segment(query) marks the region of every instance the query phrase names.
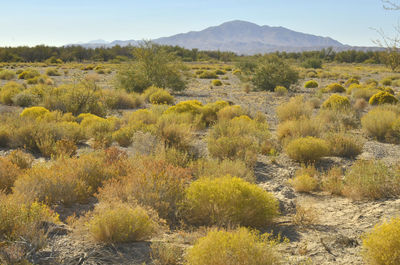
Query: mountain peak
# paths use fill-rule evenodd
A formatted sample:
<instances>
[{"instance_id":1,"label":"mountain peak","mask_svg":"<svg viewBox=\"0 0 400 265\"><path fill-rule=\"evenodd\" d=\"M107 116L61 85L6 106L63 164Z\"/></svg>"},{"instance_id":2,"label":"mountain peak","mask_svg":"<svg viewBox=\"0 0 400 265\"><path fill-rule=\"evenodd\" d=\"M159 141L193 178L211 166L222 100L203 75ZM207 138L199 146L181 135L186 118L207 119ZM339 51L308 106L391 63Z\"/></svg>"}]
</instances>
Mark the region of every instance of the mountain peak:
<instances>
[{"instance_id":1,"label":"mountain peak","mask_svg":"<svg viewBox=\"0 0 400 265\"><path fill-rule=\"evenodd\" d=\"M176 45L190 49L196 48L200 50L212 50L231 51L240 54L250 54L283 51L293 52L309 50L316 50L329 47L343 49L345 46L339 42L328 37L324 37L298 32L282 27L261 26L251 22L240 20L233 20L221 24L217 26L212 26L200 31L193 31L153 40L156 43L175 46ZM127 45L137 45L138 42L134 40L107 42L103 40L95 40L81 46L94 48L103 46L108 47L116 45L126 46Z\"/></svg>"}]
</instances>

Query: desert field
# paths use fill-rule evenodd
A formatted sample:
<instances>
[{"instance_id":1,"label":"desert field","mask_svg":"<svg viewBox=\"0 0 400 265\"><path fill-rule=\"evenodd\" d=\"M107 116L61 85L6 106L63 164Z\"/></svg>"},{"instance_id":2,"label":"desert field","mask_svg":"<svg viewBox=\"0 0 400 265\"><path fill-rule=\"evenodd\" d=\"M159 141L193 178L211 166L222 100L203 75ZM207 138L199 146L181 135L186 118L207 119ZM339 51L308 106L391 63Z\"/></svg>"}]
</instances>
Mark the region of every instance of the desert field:
<instances>
[{"instance_id":1,"label":"desert field","mask_svg":"<svg viewBox=\"0 0 400 265\"><path fill-rule=\"evenodd\" d=\"M297 61L266 56L265 62L248 66L243 61L166 62L161 60L150 63L143 57L143 65L126 62L74 62L0 63L0 264L152 264L163 265L186 264L291 264L295 265L350 264L397 264L393 263L372 263L398 246L398 216L400 204L400 106L398 102L400 86L400 74L381 64L324 62L320 68L307 67ZM285 86L273 83L274 76L263 76L262 67L274 67ZM282 76L281 68L293 70L294 77Z\"/></svg>"}]
</instances>

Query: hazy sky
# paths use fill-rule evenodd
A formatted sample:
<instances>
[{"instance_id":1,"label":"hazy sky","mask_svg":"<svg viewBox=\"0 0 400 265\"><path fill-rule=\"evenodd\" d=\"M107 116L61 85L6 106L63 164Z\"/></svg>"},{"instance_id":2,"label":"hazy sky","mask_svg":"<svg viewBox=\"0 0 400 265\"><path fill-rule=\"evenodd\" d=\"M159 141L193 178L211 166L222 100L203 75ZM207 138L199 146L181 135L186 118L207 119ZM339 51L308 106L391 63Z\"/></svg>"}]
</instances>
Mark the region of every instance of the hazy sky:
<instances>
[{"instance_id":1,"label":"hazy sky","mask_svg":"<svg viewBox=\"0 0 400 265\"><path fill-rule=\"evenodd\" d=\"M399 23L400 11L393 11L383 10L381 0L222 0L200 0L196 1L184 0L76 0L0 0L0 46L9 46L45 44L58 46L70 43L85 42L96 39L103 39L109 41L134 39L138 40L162 37L193 30L201 30L207 27L217 25L227 21L239 19L256 23L260 25L281 26L297 31L323 36L329 36L345 44L364 46L373 46L372 40L379 37L370 27L380 28L393 35L393 27Z\"/></svg>"}]
</instances>

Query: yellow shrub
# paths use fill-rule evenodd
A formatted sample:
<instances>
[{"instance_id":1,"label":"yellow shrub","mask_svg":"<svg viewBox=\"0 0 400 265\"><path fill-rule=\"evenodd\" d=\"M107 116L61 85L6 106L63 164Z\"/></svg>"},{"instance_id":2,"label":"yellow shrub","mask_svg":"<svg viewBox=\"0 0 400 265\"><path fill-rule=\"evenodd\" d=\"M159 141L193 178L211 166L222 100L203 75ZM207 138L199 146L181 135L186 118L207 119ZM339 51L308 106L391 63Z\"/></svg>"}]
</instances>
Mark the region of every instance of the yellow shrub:
<instances>
[{"instance_id":1,"label":"yellow shrub","mask_svg":"<svg viewBox=\"0 0 400 265\"><path fill-rule=\"evenodd\" d=\"M231 106L227 106L221 109L217 112L218 120L228 120L247 114L246 112L241 106L237 105L233 105Z\"/></svg>"},{"instance_id":2,"label":"yellow shrub","mask_svg":"<svg viewBox=\"0 0 400 265\"><path fill-rule=\"evenodd\" d=\"M90 233L95 241L107 243L125 243L141 241L151 238L157 231L158 224L152 219L145 209L139 206L134 207L128 204L120 203L115 203L113 204L101 204L96 206L91 219L87 224Z\"/></svg>"},{"instance_id":3,"label":"yellow shrub","mask_svg":"<svg viewBox=\"0 0 400 265\"><path fill-rule=\"evenodd\" d=\"M175 112L177 113L181 113L185 112L190 113L194 115L196 114L200 114L202 109L203 105L202 103L196 100L187 100L189 101L184 101L180 102L174 106L170 107L166 112L167 113Z\"/></svg>"},{"instance_id":4,"label":"yellow shrub","mask_svg":"<svg viewBox=\"0 0 400 265\"><path fill-rule=\"evenodd\" d=\"M7 159L11 162L16 165L21 169L24 169L31 168L34 158L31 154L27 153L24 152L18 149L13 151L8 155L7 154Z\"/></svg>"},{"instance_id":5,"label":"yellow shrub","mask_svg":"<svg viewBox=\"0 0 400 265\"><path fill-rule=\"evenodd\" d=\"M398 99L394 97L391 93L383 91L382 91L375 94L370 98L369 103L371 105L391 104L394 104L398 102Z\"/></svg>"},{"instance_id":6,"label":"yellow shrub","mask_svg":"<svg viewBox=\"0 0 400 265\"><path fill-rule=\"evenodd\" d=\"M31 108L26 108L21 112L20 116L24 118L37 119L42 117L50 111L43 107L29 107Z\"/></svg>"},{"instance_id":7,"label":"yellow shrub","mask_svg":"<svg viewBox=\"0 0 400 265\"><path fill-rule=\"evenodd\" d=\"M282 121L289 120L298 119L302 117L310 117L312 113L312 106L308 103L304 102L304 97L300 96L296 96L298 97L291 98L288 103L281 105L276 108L276 112L279 120Z\"/></svg>"},{"instance_id":8,"label":"yellow shrub","mask_svg":"<svg viewBox=\"0 0 400 265\"><path fill-rule=\"evenodd\" d=\"M149 102L153 104L167 104L169 105L174 103L174 98L168 91L164 90L160 90L151 94L149 98Z\"/></svg>"},{"instance_id":9,"label":"yellow shrub","mask_svg":"<svg viewBox=\"0 0 400 265\"><path fill-rule=\"evenodd\" d=\"M280 258L276 252L275 247L278 241L271 240L269 235L265 235L261 236L257 233L244 228L240 228L233 231L224 231L212 230L204 237L199 239L196 243L193 248L189 249L186 256L186 264L189 265L274 265L281 264Z\"/></svg>"},{"instance_id":10,"label":"yellow shrub","mask_svg":"<svg viewBox=\"0 0 400 265\"><path fill-rule=\"evenodd\" d=\"M344 96L341 96L337 94L332 94L322 105L322 107L325 108L340 110L343 109L350 108L350 102L348 98Z\"/></svg>"},{"instance_id":11,"label":"yellow shrub","mask_svg":"<svg viewBox=\"0 0 400 265\"><path fill-rule=\"evenodd\" d=\"M11 81L11 82L6 83L0 90L0 102L4 104L10 105L13 104L13 98L19 93L23 90L23 88L19 83Z\"/></svg>"},{"instance_id":12,"label":"yellow shrub","mask_svg":"<svg viewBox=\"0 0 400 265\"><path fill-rule=\"evenodd\" d=\"M288 92L287 88L283 86L276 86L274 89L274 91L277 95L282 96L286 95Z\"/></svg>"},{"instance_id":13,"label":"yellow shrub","mask_svg":"<svg viewBox=\"0 0 400 265\"><path fill-rule=\"evenodd\" d=\"M299 138L292 141L286 146L286 152L290 158L300 162L306 162L304 163L314 162L325 156L329 154L329 144L325 140L309 136L304 138Z\"/></svg>"},{"instance_id":14,"label":"yellow shrub","mask_svg":"<svg viewBox=\"0 0 400 265\"><path fill-rule=\"evenodd\" d=\"M375 225L375 227L369 232L363 235L362 240L363 250L362 254L364 259L366 263L376 265L395 265L399 264L400 260L400 218L396 217L388 221L384 221L383 223Z\"/></svg>"},{"instance_id":15,"label":"yellow shrub","mask_svg":"<svg viewBox=\"0 0 400 265\"><path fill-rule=\"evenodd\" d=\"M273 196L256 185L248 183L241 179L227 175L227 176L213 179L209 178L202 178L193 182L186 191L183 209L184 215L188 222L195 225L205 225L209 226L216 225L221 226L238 225L254 227L266 227L279 212L278 202Z\"/></svg>"},{"instance_id":16,"label":"yellow shrub","mask_svg":"<svg viewBox=\"0 0 400 265\"><path fill-rule=\"evenodd\" d=\"M310 80L306 82L305 81L304 87L307 88L317 88L319 86L317 82L314 80Z\"/></svg>"},{"instance_id":17,"label":"yellow shrub","mask_svg":"<svg viewBox=\"0 0 400 265\"><path fill-rule=\"evenodd\" d=\"M309 175L305 174L306 175L299 175L294 178L289 180L289 182L297 192L310 192L316 190L316 189L318 185L318 181L313 177Z\"/></svg>"},{"instance_id":18,"label":"yellow shrub","mask_svg":"<svg viewBox=\"0 0 400 265\"><path fill-rule=\"evenodd\" d=\"M223 85L221 81L217 79L215 80L213 80L212 83L213 86L222 86Z\"/></svg>"},{"instance_id":19,"label":"yellow shrub","mask_svg":"<svg viewBox=\"0 0 400 265\"><path fill-rule=\"evenodd\" d=\"M331 92L340 93L347 91L346 90L343 86L337 83L331 83L333 84L329 84L325 89L327 92Z\"/></svg>"},{"instance_id":20,"label":"yellow shrub","mask_svg":"<svg viewBox=\"0 0 400 265\"><path fill-rule=\"evenodd\" d=\"M40 74L37 70L31 69L27 69L25 70L18 75L18 78L21 79L30 79L34 78L38 76L40 76Z\"/></svg>"}]
</instances>

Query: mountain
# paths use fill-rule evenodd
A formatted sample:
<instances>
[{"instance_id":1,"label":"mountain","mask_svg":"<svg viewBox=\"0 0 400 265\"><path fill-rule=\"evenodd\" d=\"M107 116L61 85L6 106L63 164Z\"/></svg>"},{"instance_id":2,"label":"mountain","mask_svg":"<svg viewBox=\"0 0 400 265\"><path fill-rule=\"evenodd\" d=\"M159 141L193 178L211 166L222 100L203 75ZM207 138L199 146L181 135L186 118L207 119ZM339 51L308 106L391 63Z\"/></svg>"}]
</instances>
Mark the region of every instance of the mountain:
<instances>
[{"instance_id":1,"label":"mountain","mask_svg":"<svg viewBox=\"0 0 400 265\"><path fill-rule=\"evenodd\" d=\"M201 31L193 31L156 39L152 40L156 43L167 45L179 46L190 49L196 48L200 50L210 50L231 51L240 54L248 54L265 53L279 51L295 52L311 50L319 50L323 48L331 47L337 50L346 50L350 49L367 50L371 47L356 47L345 45L329 37L324 37L298 32L282 27L259 26L259 25L245 21L235 20L220 25L207 28ZM102 40L98 40L83 44L71 44L74 45L79 45L90 48L101 47L111 47L115 45L125 46L130 45L137 45L140 41L133 40L121 41L118 40L108 43Z\"/></svg>"}]
</instances>

